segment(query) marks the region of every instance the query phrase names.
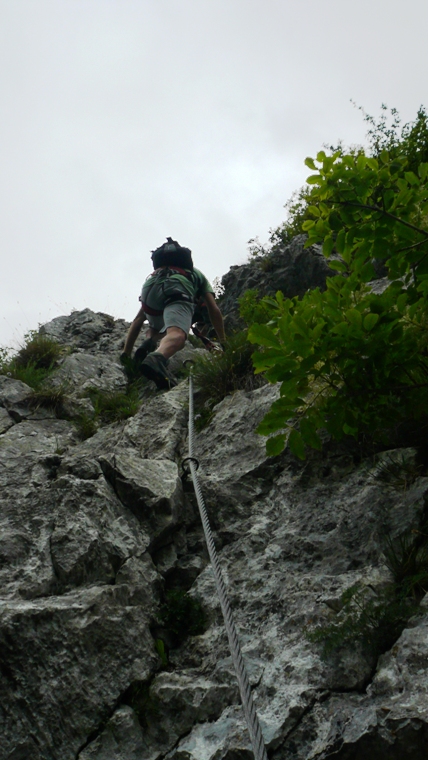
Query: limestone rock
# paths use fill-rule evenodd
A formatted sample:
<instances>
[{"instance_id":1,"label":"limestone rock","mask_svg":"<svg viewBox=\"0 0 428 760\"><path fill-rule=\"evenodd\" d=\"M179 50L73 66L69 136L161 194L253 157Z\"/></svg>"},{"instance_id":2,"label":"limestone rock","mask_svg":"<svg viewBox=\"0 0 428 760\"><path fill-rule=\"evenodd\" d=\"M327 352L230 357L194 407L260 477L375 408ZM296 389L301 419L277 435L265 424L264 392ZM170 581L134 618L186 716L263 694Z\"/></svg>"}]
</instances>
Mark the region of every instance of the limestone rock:
<instances>
[{"instance_id":1,"label":"limestone rock","mask_svg":"<svg viewBox=\"0 0 428 760\"><path fill-rule=\"evenodd\" d=\"M5 408L0 407L0 435L7 431L14 423L14 421Z\"/></svg>"},{"instance_id":2,"label":"limestone rock","mask_svg":"<svg viewBox=\"0 0 428 760\"><path fill-rule=\"evenodd\" d=\"M81 349L85 351L105 353L121 352L129 324L122 320L116 320L108 314L96 313L87 308L81 311L74 311L68 316L62 316L55 318L41 327L40 332L45 335L55 340L62 345L75 349Z\"/></svg>"},{"instance_id":3,"label":"limestone rock","mask_svg":"<svg viewBox=\"0 0 428 760\"><path fill-rule=\"evenodd\" d=\"M178 472L177 465L167 460L154 460L142 459L134 449L122 450L119 453L100 458L100 463L104 473L114 489L122 504L129 508L136 516L149 537L151 547L161 544L172 531L178 522L180 507L182 503L182 487Z\"/></svg>"},{"instance_id":4,"label":"limestone rock","mask_svg":"<svg viewBox=\"0 0 428 760\"><path fill-rule=\"evenodd\" d=\"M261 257L255 257L245 264L231 267L229 271L222 279L222 284L224 292L220 299L220 305L230 327L240 327L238 299L249 289L256 289L260 296L273 295L280 289L286 297L302 296L308 289L318 287L324 291L326 284L326 278L335 274L329 267L326 259L322 253L321 246L315 245L305 249L306 234L294 237L289 245L276 247L269 255Z\"/></svg>"},{"instance_id":5,"label":"limestone rock","mask_svg":"<svg viewBox=\"0 0 428 760\"><path fill-rule=\"evenodd\" d=\"M94 587L62 596L30 601L3 601L0 606L2 690L2 711L0 715L0 729L2 737L1 757L29 757L41 760L49 756L72 760L86 741L89 734L109 716L130 682L135 679L147 680L156 667L157 660L148 626L149 621L143 607L130 605L126 585Z\"/></svg>"},{"instance_id":6,"label":"limestone rock","mask_svg":"<svg viewBox=\"0 0 428 760\"><path fill-rule=\"evenodd\" d=\"M3 677L0 698L0 760L251 760L252 752L240 702L222 617L195 501L189 481L181 481L181 461L187 454L187 382L180 373L181 361L195 351L189 346L174 361L180 384L164 394L144 386L141 409L133 418L100 427L93 437L81 442L72 421L35 414L27 403L32 390L8 377L0 377L0 671ZM417 760L425 756L428 733L427 696L427 603L380 657L357 643L342 645L326 657L307 633L337 620L343 608L342 594L357 584L375 596L383 593L393 579L385 561L385 540L398 547L403 534L420 535L428 510L428 481L414 450L383 452L376 463L347 444L333 444L325 435L322 452L311 452L303 463L286 451L275 459L266 456L265 439L254 432L279 390L268 386L249 392L239 391L218 404L210 424L196 436L195 454L200 462L199 476L261 726L271 760L319 760L333 756L341 760ZM79 393L92 384L107 390L125 388L125 377L118 359L128 325L105 315L86 310L53 320L42 330L69 348L55 375L57 383L69 383L69 410L82 410ZM299 294L312 285L323 287L329 269L317 248L305 250L298 238L290 248L273 252L267 264L255 261L230 273L225 301L233 311L243 288L260 285L266 292L289 287ZM159 613L170 589L179 589L202 604L206 617L204 633L183 639L169 635Z\"/></svg>"},{"instance_id":7,"label":"limestone rock","mask_svg":"<svg viewBox=\"0 0 428 760\"><path fill-rule=\"evenodd\" d=\"M142 730L136 715L130 706L123 705L112 715L100 736L78 755L78 760L142 760L144 748Z\"/></svg>"},{"instance_id":8,"label":"limestone rock","mask_svg":"<svg viewBox=\"0 0 428 760\"><path fill-rule=\"evenodd\" d=\"M112 356L96 356L90 353L80 352L66 357L62 360L60 368L56 371L55 376L51 382L56 385L65 385L69 391L73 389L78 390L81 395L93 387L105 391L126 390L126 378L120 364Z\"/></svg>"},{"instance_id":9,"label":"limestone rock","mask_svg":"<svg viewBox=\"0 0 428 760\"><path fill-rule=\"evenodd\" d=\"M31 412L29 405L29 400L33 392L29 386L19 380L17 380L0 374L0 408L4 407L10 417L14 420L19 422L26 417L30 416Z\"/></svg>"}]
</instances>

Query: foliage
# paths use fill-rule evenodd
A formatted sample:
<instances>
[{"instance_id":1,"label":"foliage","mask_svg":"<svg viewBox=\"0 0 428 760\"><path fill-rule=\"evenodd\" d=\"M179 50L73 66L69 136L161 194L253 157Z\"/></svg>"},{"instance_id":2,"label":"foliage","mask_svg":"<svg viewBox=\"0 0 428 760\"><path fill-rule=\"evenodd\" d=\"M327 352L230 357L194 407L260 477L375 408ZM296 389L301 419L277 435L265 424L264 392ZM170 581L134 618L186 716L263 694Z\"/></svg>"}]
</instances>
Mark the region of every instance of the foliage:
<instances>
[{"instance_id":1,"label":"foliage","mask_svg":"<svg viewBox=\"0 0 428 760\"><path fill-rule=\"evenodd\" d=\"M356 584L343 593L341 597L341 609L334 621L328 624L319 626L305 633L309 640L322 645L322 652L324 656L343 646L354 646L359 642L365 651L373 655L377 656L390 649L403 630L409 617L415 613L418 605L404 594L398 592L392 585L376 593L371 587Z\"/></svg>"},{"instance_id":2,"label":"foliage","mask_svg":"<svg viewBox=\"0 0 428 760\"><path fill-rule=\"evenodd\" d=\"M159 623L166 629L169 639L174 641L176 647L180 645L188 635L198 635L204 632L206 623L206 617L201 603L186 592L180 589L172 589L166 592L166 601L161 607L159 614Z\"/></svg>"},{"instance_id":3,"label":"foliage","mask_svg":"<svg viewBox=\"0 0 428 760\"><path fill-rule=\"evenodd\" d=\"M395 584L406 596L420 601L428 590L428 523L424 522L420 528L403 533L394 540L387 536L384 552L385 563L393 576Z\"/></svg>"},{"instance_id":4,"label":"foliage","mask_svg":"<svg viewBox=\"0 0 428 760\"><path fill-rule=\"evenodd\" d=\"M135 383L128 386L127 391L105 391L98 388L94 388L88 389L87 394L91 401L94 407L94 416L96 420L100 420L105 423L109 423L126 419L136 414L140 406L139 391L138 384Z\"/></svg>"},{"instance_id":5,"label":"foliage","mask_svg":"<svg viewBox=\"0 0 428 760\"><path fill-rule=\"evenodd\" d=\"M168 657L164 641L159 638L155 640L155 648L161 660L163 668L164 666L165 668L168 664Z\"/></svg>"},{"instance_id":6,"label":"foliage","mask_svg":"<svg viewBox=\"0 0 428 760\"><path fill-rule=\"evenodd\" d=\"M415 121L406 124L400 129L401 119L396 108L390 110L391 123L388 125L388 110L386 104L381 104L381 117L377 121L374 117L366 113L361 106L360 109L364 115L364 119L370 126L367 133L367 137L370 148L370 154L377 158L384 150L395 156L405 155L408 162L408 168L416 173L419 164L428 162L428 116L423 105L419 108Z\"/></svg>"},{"instance_id":7,"label":"foliage","mask_svg":"<svg viewBox=\"0 0 428 760\"><path fill-rule=\"evenodd\" d=\"M139 409L141 404L139 393L139 384L135 382L129 385L126 391L105 391L98 388L90 388L86 391L85 395L90 398L94 408L93 414L83 412L75 417L73 421L80 439L85 440L93 436L97 432L99 422L107 424L123 420L135 415Z\"/></svg>"},{"instance_id":8,"label":"foliage","mask_svg":"<svg viewBox=\"0 0 428 760\"><path fill-rule=\"evenodd\" d=\"M240 316L248 326L255 322L263 324L271 320L271 308L268 299L263 299L259 297L257 289L249 289L238 299Z\"/></svg>"},{"instance_id":9,"label":"foliage","mask_svg":"<svg viewBox=\"0 0 428 760\"><path fill-rule=\"evenodd\" d=\"M96 433L97 429L97 422L94 415L91 415L87 413L82 413L73 419L73 423L77 431L78 437L82 440L86 440L91 437Z\"/></svg>"},{"instance_id":10,"label":"foliage","mask_svg":"<svg viewBox=\"0 0 428 760\"><path fill-rule=\"evenodd\" d=\"M416 462L413 457L406 456L399 449L397 452L384 454L376 463L370 472L370 478L374 481L380 482L398 491L406 490L422 473L423 465Z\"/></svg>"},{"instance_id":11,"label":"foliage","mask_svg":"<svg viewBox=\"0 0 428 760\"><path fill-rule=\"evenodd\" d=\"M42 407L51 409L56 413L60 413L68 389L66 385L62 384L54 386L44 382L36 391L35 389L29 398L29 402L32 407L36 409Z\"/></svg>"},{"instance_id":12,"label":"foliage","mask_svg":"<svg viewBox=\"0 0 428 760\"><path fill-rule=\"evenodd\" d=\"M150 682L137 680L132 682L121 698L121 703L129 705L134 711L142 727L146 729L153 723L158 723L161 716L161 707L157 698L152 696L150 689Z\"/></svg>"},{"instance_id":13,"label":"foliage","mask_svg":"<svg viewBox=\"0 0 428 760\"><path fill-rule=\"evenodd\" d=\"M255 377L251 357L253 349L246 339L246 331L229 336L225 345L224 351L208 352L204 355L198 356L194 363L192 370L197 391L195 399L200 424L209 420L215 405L228 395L238 390L251 390L263 384L264 380Z\"/></svg>"},{"instance_id":14,"label":"foliage","mask_svg":"<svg viewBox=\"0 0 428 760\"><path fill-rule=\"evenodd\" d=\"M309 640L321 644L324 656L341 646L352 646L360 642L367 652L377 656L390 648L401 633L410 617L416 613L420 603L428 590L428 523L425 510L419 519L419 524L394 538L388 534L384 540L384 562L391 574L393 581L377 591L370 586L354 585L342 594L340 602L340 610L332 622L318 626L307 632Z\"/></svg>"},{"instance_id":15,"label":"foliage","mask_svg":"<svg viewBox=\"0 0 428 760\"><path fill-rule=\"evenodd\" d=\"M409 170L407 156L382 150L378 158L368 157L362 153L344 154L339 151L328 157L322 150L315 160L308 158L305 163L315 172L307 180L311 187L308 210L312 217L302 224L308 235L306 246L322 242L324 255L331 258L329 264L339 274L328 279L326 291L312 290L301 299L284 299L280 292L275 299L261 299L270 310L269 324L255 323L249 329L249 340L263 347L254 356L255 371L264 372L270 382L281 382L281 395L260 425L259 432L270 436L267 446L268 454L278 454L288 439L291 450L303 459L306 445L320 449L319 428L326 428L335 439L369 432L377 440L384 440L393 426L405 420L422 418L428 414L428 353L427 349L428 299L428 163L419 164L416 172ZM375 277L374 259L381 260L388 270L389 285L383 294L375 294L367 283Z\"/></svg>"},{"instance_id":16,"label":"foliage","mask_svg":"<svg viewBox=\"0 0 428 760\"><path fill-rule=\"evenodd\" d=\"M17 353L14 360L17 367L27 367L31 365L38 369L51 369L61 355L62 348L58 342L36 331L31 331L24 336L24 343Z\"/></svg>"},{"instance_id":17,"label":"foliage","mask_svg":"<svg viewBox=\"0 0 428 760\"><path fill-rule=\"evenodd\" d=\"M396 108L391 108L389 114L386 104L381 104L381 113L378 119L366 113L363 108L359 107L368 126L366 137L368 145L366 150L361 146L353 146L346 149L341 142L334 146L329 146L329 152L343 155L347 153L357 158L360 154L378 158L383 151L387 151L392 158L405 157L407 161L407 169L417 174L418 166L422 163L428 162L428 115L423 105L419 108L415 121L407 123L401 126L401 119ZM304 223L308 220L312 219L309 207L312 203L310 186L306 185L294 192L285 205L286 213L286 220L277 228L269 230L269 242L265 245L260 244L257 238L249 241L249 250L251 255L261 257L266 256L277 247L289 244L295 236L304 232Z\"/></svg>"},{"instance_id":18,"label":"foliage","mask_svg":"<svg viewBox=\"0 0 428 760\"><path fill-rule=\"evenodd\" d=\"M24 336L24 343L16 354L12 356L4 349L0 349L0 374L19 380L37 391L41 388L54 369L57 361L62 351L60 344L50 338L32 330Z\"/></svg>"}]
</instances>

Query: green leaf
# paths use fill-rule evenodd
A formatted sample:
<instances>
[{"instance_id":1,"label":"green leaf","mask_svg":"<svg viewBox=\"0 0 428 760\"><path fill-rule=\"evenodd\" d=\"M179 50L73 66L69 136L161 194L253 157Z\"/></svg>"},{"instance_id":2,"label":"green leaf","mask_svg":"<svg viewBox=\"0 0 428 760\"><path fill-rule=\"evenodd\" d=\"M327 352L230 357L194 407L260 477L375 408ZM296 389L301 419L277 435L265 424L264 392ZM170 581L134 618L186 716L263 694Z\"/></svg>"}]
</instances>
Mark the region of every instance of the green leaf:
<instances>
[{"instance_id":1,"label":"green leaf","mask_svg":"<svg viewBox=\"0 0 428 760\"><path fill-rule=\"evenodd\" d=\"M377 323L379 319L379 314L369 313L364 318L363 322L363 326L366 331L369 331L373 329L373 328Z\"/></svg>"},{"instance_id":2,"label":"green leaf","mask_svg":"<svg viewBox=\"0 0 428 760\"><path fill-rule=\"evenodd\" d=\"M372 170L377 171L378 169L378 163L376 159L374 158L368 158L367 160L367 164Z\"/></svg>"},{"instance_id":3,"label":"green leaf","mask_svg":"<svg viewBox=\"0 0 428 760\"><path fill-rule=\"evenodd\" d=\"M318 174L314 175L309 175L306 179L307 184L312 185L317 184L321 184L323 181L322 177Z\"/></svg>"},{"instance_id":4,"label":"green leaf","mask_svg":"<svg viewBox=\"0 0 428 760\"><path fill-rule=\"evenodd\" d=\"M348 271L348 267L346 263L342 261L338 260L330 260L328 264L329 268L330 268L336 271L343 272L343 273Z\"/></svg>"},{"instance_id":5,"label":"green leaf","mask_svg":"<svg viewBox=\"0 0 428 760\"><path fill-rule=\"evenodd\" d=\"M264 346L280 347L281 345L278 339L275 335L271 328L266 325L256 323L249 328L248 335L248 340L253 343L258 343Z\"/></svg>"},{"instance_id":6,"label":"green leaf","mask_svg":"<svg viewBox=\"0 0 428 760\"><path fill-rule=\"evenodd\" d=\"M304 460L306 456L305 451L305 445L302 438L301 434L296 430L292 429L289 436L288 440L288 444L291 452L300 459Z\"/></svg>"},{"instance_id":7,"label":"green leaf","mask_svg":"<svg viewBox=\"0 0 428 760\"><path fill-rule=\"evenodd\" d=\"M313 220L305 220L302 225L302 230L306 231L314 227L315 223L315 221Z\"/></svg>"},{"instance_id":8,"label":"green leaf","mask_svg":"<svg viewBox=\"0 0 428 760\"><path fill-rule=\"evenodd\" d=\"M343 430L345 434L349 435L356 436L358 432L358 428L351 426L344 422L343 426Z\"/></svg>"},{"instance_id":9,"label":"green leaf","mask_svg":"<svg viewBox=\"0 0 428 760\"><path fill-rule=\"evenodd\" d=\"M397 303L396 303L398 311L402 314L405 312L408 300L408 296L407 293L402 293L397 299Z\"/></svg>"},{"instance_id":10,"label":"green leaf","mask_svg":"<svg viewBox=\"0 0 428 760\"><path fill-rule=\"evenodd\" d=\"M418 170L419 176L423 182L424 181L425 181L428 175L428 163L423 163L419 165Z\"/></svg>"},{"instance_id":11,"label":"green leaf","mask_svg":"<svg viewBox=\"0 0 428 760\"><path fill-rule=\"evenodd\" d=\"M333 333L341 336L345 336L348 335L349 331L349 326L347 322L341 322L337 324L331 329L332 334Z\"/></svg>"},{"instance_id":12,"label":"green leaf","mask_svg":"<svg viewBox=\"0 0 428 760\"><path fill-rule=\"evenodd\" d=\"M352 326L361 329L362 325L362 316L360 312L356 309L349 309L345 312L348 320Z\"/></svg>"},{"instance_id":13,"label":"green leaf","mask_svg":"<svg viewBox=\"0 0 428 760\"><path fill-rule=\"evenodd\" d=\"M317 168L312 157L307 157L304 162L306 166L312 170L316 171L317 169Z\"/></svg>"},{"instance_id":14,"label":"green leaf","mask_svg":"<svg viewBox=\"0 0 428 760\"><path fill-rule=\"evenodd\" d=\"M317 218L320 217L320 212L318 207L314 205L309 205L307 211Z\"/></svg>"},{"instance_id":15,"label":"green leaf","mask_svg":"<svg viewBox=\"0 0 428 760\"><path fill-rule=\"evenodd\" d=\"M308 445L317 450L321 450L322 446L321 441L317 433L317 428L316 423L309 419L304 417L300 421L300 430L304 443Z\"/></svg>"},{"instance_id":16,"label":"green leaf","mask_svg":"<svg viewBox=\"0 0 428 760\"><path fill-rule=\"evenodd\" d=\"M339 254L343 253L346 243L346 232L344 229L340 229L340 230L337 235L336 240L336 249Z\"/></svg>"},{"instance_id":17,"label":"green leaf","mask_svg":"<svg viewBox=\"0 0 428 760\"><path fill-rule=\"evenodd\" d=\"M312 340L315 342L321 335L323 331L324 327L326 323L325 320L321 319L314 328L312 332Z\"/></svg>"},{"instance_id":18,"label":"green leaf","mask_svg":"<svg viewBox=\"0 0 428 760\"><path fill-rule=\"evenodd\" d=\"M279 434L275 436L272 436L267 440L266 445L266 452L268 456L276 456L280 454L283 450L285 445L285 434Z\"/></svg>"},{"instance_id":19,"label":"green leaf","mask_svg":"<svg viewBox=\"0 0 428 760\"><path fill-rule=\"evenodd\" d=\"M411 171L407 172L405 172L404 176L409 184L414 185L419 185L419 180L417 176Z\"/></svg>"},{"instance_id":20,"label":"green leaf","mask_svg":"<svg viewBox=\"0 0 428 760\"><path fill-rule=\"evenodd\" d=\"M327 257L329 257L334 247L334 241L331 235L329 235L324 239L323 248L323 254Z\"/></svg>"},{"instance_id":21,"label":"green leaf","mask_svg":"<svg viewBox=\"0 0 428 760\"><path fill-rule=\"evenodd\" d=\"M425 254L420 262L417 266L415 272L416 276L420 277L420 276L428 274L428 254Z\"/></svg>"},{"instance_id":22,"label":"green leaf","mask_svg":"<svg viewBox=\"0 0 428 760\"><path fill-rule=\"evenodd\" d=\"M370 282L376 275L373 265L369 260L361 269L360 272L360 277L363 283L364 282Z\"/></svg>"}]
</instances>

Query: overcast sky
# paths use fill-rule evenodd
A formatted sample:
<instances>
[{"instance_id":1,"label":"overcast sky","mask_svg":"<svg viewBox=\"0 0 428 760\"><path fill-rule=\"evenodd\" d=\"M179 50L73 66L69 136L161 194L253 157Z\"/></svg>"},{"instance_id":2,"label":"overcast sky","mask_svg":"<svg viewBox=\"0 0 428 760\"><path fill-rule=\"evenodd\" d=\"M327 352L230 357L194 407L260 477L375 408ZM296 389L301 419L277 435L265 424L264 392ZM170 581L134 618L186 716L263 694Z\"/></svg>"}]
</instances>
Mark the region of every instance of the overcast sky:
<instances>
[{"instance_id":1,"label":"overcast sky","mask_svg":"<svg viewBox=\"0 0 428 760\"><path fill-rule=\"evenodd\" d=\"M246 259L248 239L258 236L263 243L285 217L284 204L309 174L303 159L340 138L347 144L363 143L367 126L351 99L377 117L382 103L398 109L404 122L414 119L419 105L427 105L428 59L427 47L428 5L424 0L179 0L0 0L1 212L0 345L16 345L26 331L61 314L87 307L131 320L137 311L140 286L151 268L150 252L170 235L192 249L195 263L212 280Z\"/></svg>"}]
</instances>

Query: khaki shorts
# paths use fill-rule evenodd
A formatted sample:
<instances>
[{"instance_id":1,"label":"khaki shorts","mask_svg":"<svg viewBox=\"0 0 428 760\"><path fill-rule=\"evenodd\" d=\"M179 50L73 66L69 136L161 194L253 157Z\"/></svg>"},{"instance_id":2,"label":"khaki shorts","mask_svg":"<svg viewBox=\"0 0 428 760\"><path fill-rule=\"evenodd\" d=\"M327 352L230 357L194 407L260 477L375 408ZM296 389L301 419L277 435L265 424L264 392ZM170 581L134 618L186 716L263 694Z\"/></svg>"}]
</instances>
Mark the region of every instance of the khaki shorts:
<instances>
[{"instance_id":1,"label":"khaki shorts","mask_svg":"<svg viewBox=\"0 0 428 760\"><path fill-rule=\"evenodd\" d=\"M193 315L195 304L181 301L177 301L168 305L164 308L163 315L157 316L146 314L150 326L159 332L163 332L170 327L177 327L181 329L188 335L193 321Z\"/></svg>"}]
</instances>

